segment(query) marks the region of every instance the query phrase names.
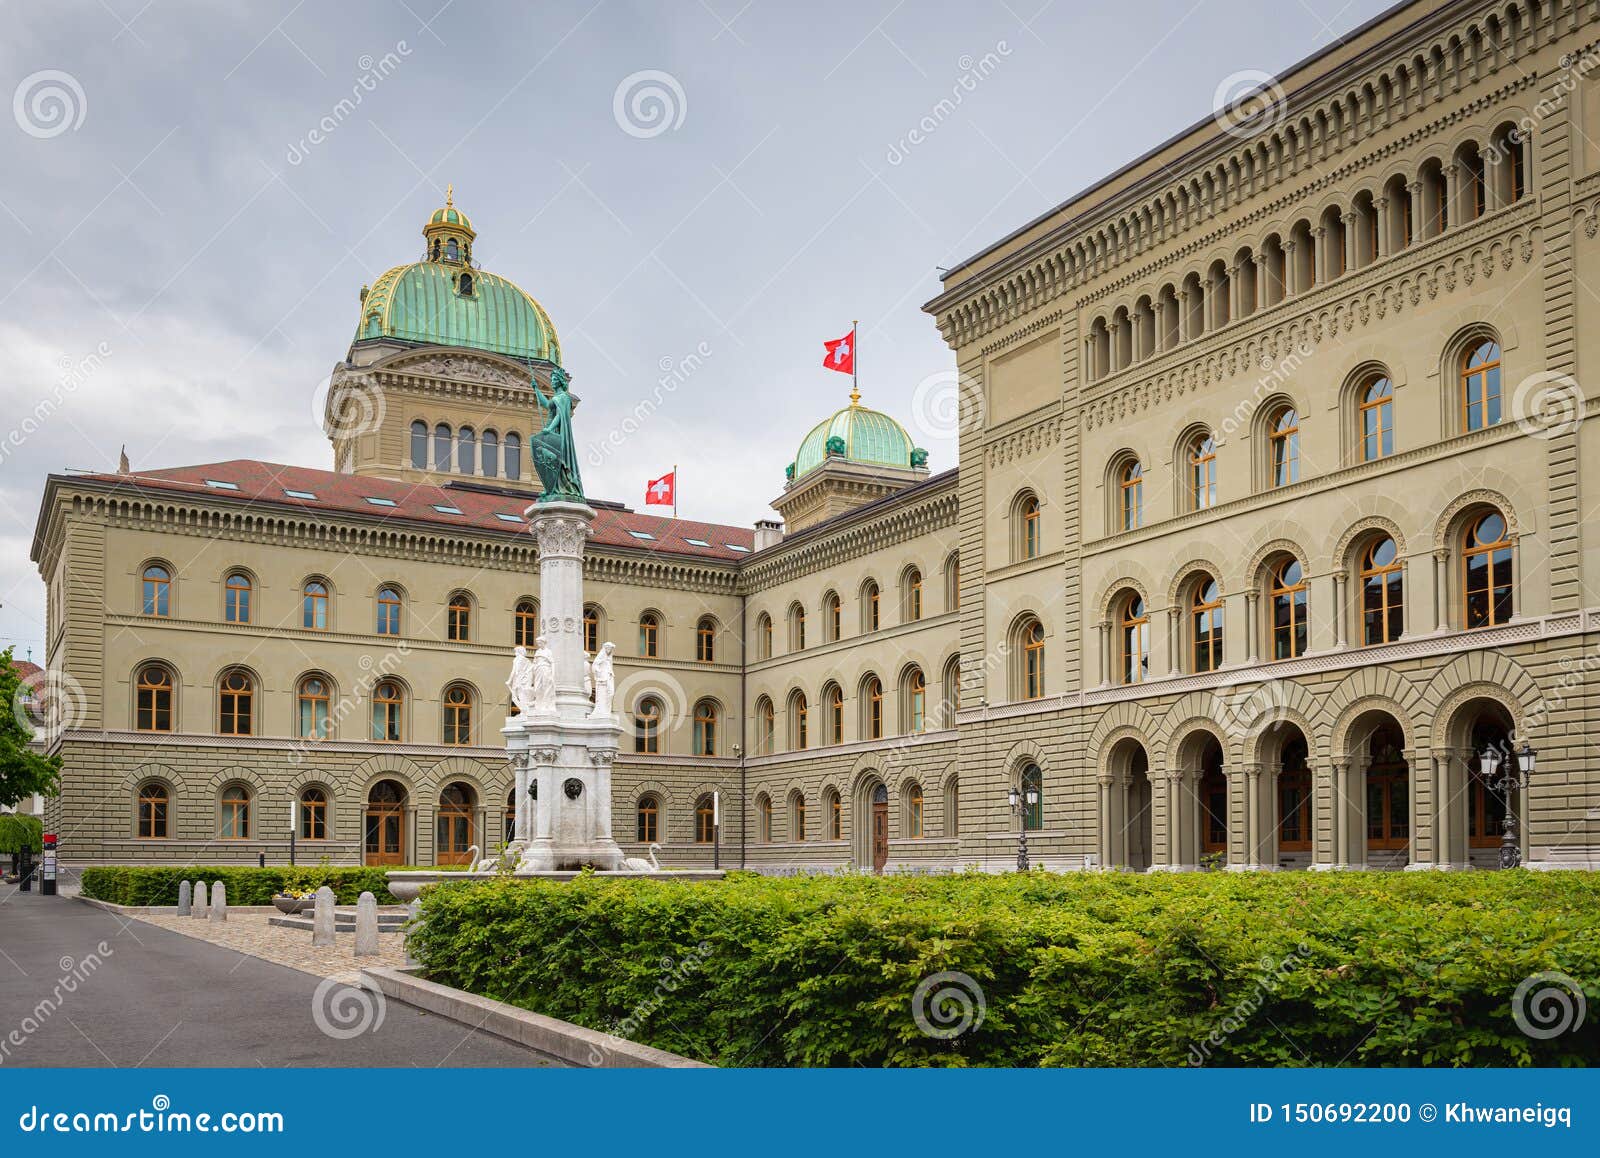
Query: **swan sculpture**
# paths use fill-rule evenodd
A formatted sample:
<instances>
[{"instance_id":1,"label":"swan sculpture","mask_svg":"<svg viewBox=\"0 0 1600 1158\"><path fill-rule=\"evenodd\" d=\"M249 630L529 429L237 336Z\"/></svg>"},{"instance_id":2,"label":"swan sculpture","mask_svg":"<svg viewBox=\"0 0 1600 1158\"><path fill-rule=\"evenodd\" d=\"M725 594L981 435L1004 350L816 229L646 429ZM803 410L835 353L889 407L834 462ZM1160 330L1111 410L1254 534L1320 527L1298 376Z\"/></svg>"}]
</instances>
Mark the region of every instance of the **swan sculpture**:
<instances>
[{"instance_id":1,"label":"swan sculpture","mask_svg":"<svg viewBox=\"0 0 1600 1158\"><path fill-rule=\"evenodd\" d=\"M636 857L626 857L623 866L626 870L636 872L660 872L661 870L656 854L661 847L659 844L652 842L649 846L649 855L648 860Z\"/></svg>"}]
</instances>

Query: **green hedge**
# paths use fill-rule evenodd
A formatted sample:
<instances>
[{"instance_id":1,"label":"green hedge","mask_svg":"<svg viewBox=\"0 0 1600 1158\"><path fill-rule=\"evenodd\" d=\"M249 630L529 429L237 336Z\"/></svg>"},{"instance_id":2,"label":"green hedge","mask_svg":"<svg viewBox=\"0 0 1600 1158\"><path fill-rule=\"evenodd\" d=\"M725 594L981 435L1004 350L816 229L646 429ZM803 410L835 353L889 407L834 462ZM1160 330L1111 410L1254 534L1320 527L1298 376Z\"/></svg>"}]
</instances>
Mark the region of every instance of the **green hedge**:
<instances>
[{"instance_id":1,"label":"green hedge","mask_svg":"<svg viewBox=\"0 0 1600 1158\"><path fill-rule=\"evenodd\" d=\"M41 854L43 827L40 817L18 814L0 814L0 854L20 853L26 848Z\"/></svg>"},{"instance_id":2,"label":"green hedge","mask_svg":"<svg viewBox=\"0 0 1600 1158\"><path fill-rule=\"evenodd\" d=\"M1105 874L777 879L735 873L718 885L581 878L572 884L510 880L440 886L423 895L425 923L412 942L429 978L722 1066L918 1065L1064 1066L1305 1065L1600 1065L1600 873L1523 873ZM1576 977L1591 1007L1582 1029L1541 1042L1518 1030L1510 1002L1522 979L1545 970ZM982 1021L948 1041L922 1032L912 1009L920 982L945 970L965 974L982 990ZM961 1002L934 1000L927 1022L937 1029L960 1021Z\"/></svg>"},{"instance_id":3,"label":"green hedge","mask_svg":"<svg viewBox=\"0 0 1600 1158\"><path fill-rule=\"evenodd\" d=\"M354 904L362 891L371 891L380 904L400 903L387 891L386 869L360 866L259 867L235 866L98 866L82 870L82 895L123 905L144 906L176 905L180 883L184 880L224 881L229 905L266 905L287 888L297 891L329 885L340 904Z\"/></svg>"}]
</instances>

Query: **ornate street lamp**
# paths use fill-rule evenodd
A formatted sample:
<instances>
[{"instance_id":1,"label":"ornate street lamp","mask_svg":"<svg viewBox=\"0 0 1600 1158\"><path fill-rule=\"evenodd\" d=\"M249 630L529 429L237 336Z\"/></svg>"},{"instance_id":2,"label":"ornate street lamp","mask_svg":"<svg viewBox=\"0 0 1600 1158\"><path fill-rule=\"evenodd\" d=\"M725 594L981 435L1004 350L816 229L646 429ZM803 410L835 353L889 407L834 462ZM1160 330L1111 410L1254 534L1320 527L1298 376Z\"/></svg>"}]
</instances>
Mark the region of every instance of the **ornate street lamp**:
<instances>
[{"instance_id":1,"label":"ornate street lamp","mask_svg":"<svg viewBox=\"0 0 1600 1158\"><path fill-rule=\"evenodd\" d=\"M1516 791L1527 789L1535 770L1537 752L1526 740L1521 749L1509 753L1509 759L1495 746L1488 746L1480 756L1480 767L1488 786L1502 795L1504 811L1499 862L1501 868L1515 868L1522 864L1522 854L1518 842L1514 804Z\"/></svg>"},{"instance_id":2,"label":"ornate street lamp","mask_svg":"<svg viewBox=\"0 0 1600 1158\"><path fill-rule=\"evenodd\" d=\"M1019 837L1017 866L1019 872L1029 872L1029 861L1027 847L1027 818L1029 811L1039 803L1039 793L1037 789L1028 788L1025 793L1020 791L1017 786L1011 786L1008 790L1008 803L1013 814L1021 818Z\"/></svg>"}]
</instances>

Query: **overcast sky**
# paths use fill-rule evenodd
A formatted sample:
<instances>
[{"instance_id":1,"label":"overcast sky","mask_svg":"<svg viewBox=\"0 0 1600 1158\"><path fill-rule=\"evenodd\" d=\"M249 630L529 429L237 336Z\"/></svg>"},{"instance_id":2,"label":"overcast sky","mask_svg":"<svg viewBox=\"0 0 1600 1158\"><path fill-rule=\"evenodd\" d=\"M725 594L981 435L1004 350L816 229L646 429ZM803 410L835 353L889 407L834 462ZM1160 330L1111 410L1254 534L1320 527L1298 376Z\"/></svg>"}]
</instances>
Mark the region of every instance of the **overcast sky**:
<instances>
[{"instance_id":1,"label":"overcast sky","mask_svg":"<svg viewBox=\"0 0 1600 1158\"><path fill-rule=\"evenodd\" d=\"M617 453L582 465L590 493L640 506L645 479L679 464L681 515L746 525L766 515L804 431L847 400L848 379L821 369L822 345L859 318L864 401L901 419L940 471L955 462L948 401L953 360L920 306L938 291L936 267L955 264L1211 111L1226 77L1281 70L1380 12L1379 0L1145 0L1109 5L1011 0L952 3L579 0L573 3L371 0L365 3L0 0L0 96L12 97L0 134L0 641L42 660L44 589L28 556L45 474L70 468L113 469L123 443L136 470L243 457L330 468L316 409L328 372L348 351L363 282L421 253L420 229L450 183L478 231L475 258L538 297L554 320L579 395L579 442L601 440L655 389L662 367L699 351L702 363Z\"/></svg>"}]
</instances>

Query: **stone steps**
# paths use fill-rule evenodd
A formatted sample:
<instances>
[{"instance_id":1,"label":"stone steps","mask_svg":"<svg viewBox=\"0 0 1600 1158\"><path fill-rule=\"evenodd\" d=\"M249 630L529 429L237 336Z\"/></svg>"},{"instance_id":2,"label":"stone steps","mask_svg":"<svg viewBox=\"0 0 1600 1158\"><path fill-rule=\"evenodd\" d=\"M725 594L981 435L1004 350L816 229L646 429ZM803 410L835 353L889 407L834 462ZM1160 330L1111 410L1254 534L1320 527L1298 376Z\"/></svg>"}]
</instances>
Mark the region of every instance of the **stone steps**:
<instances>
[{"instance_id":1,"label":"stone steps","mask_svg":"<svg viewBox=\"0 0 1600 1158\"><path fill-rule=\"evenodd\" d=\"M268 918L268 925L309 932L313 930L313 916L309 913L298 915L276 915ZM404 909L387 911L381 910L377 915L379 933L401 932L409 918ZM335 933L351 933L355 932L356 916L354 910L339 910L335 909Z\"/></svg>"}]
</instances>

